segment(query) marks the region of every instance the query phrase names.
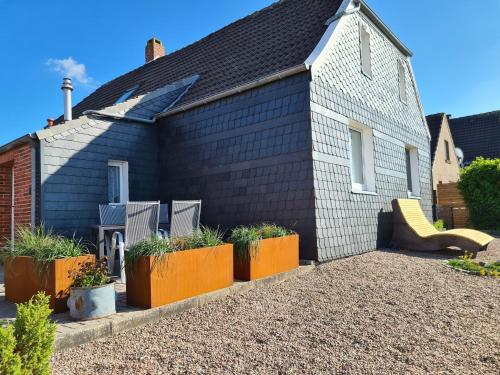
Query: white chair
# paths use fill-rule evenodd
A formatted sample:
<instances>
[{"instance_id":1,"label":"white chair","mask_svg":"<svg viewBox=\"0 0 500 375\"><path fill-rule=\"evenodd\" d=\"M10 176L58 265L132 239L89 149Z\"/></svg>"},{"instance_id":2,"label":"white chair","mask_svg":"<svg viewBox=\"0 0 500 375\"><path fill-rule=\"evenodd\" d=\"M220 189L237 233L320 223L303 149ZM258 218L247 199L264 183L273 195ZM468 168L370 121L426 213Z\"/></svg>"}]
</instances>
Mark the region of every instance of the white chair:
<instances>
[{"instance_id":1,"label":"white chair","mask_svg":"<svg viewBox=\"0 0 500 375\"><path fill-rule=\"evenodd\" d=\"M117 246L119 251L120 273L121 283L126 283L125 268L125 251L131 247L158 234L158 229L160 206L160 202L130 202L126 204L125 229L125 239L122 233L116 231L112 236L111 253L108 259L108 267L111 273L114 269L115 253Z\"/></svg>"},{"instance_id":2,"label":"white chair","mask_svg":"<svg viewBox=\"0 0 500 375\"><path fill-rule=\"evenodd\" d=\"M170 238L185 237L190 235L199 228L201 209L201 199L196 201L172 201L172 208L170 234Z\"/></svg>"}]
</instances>

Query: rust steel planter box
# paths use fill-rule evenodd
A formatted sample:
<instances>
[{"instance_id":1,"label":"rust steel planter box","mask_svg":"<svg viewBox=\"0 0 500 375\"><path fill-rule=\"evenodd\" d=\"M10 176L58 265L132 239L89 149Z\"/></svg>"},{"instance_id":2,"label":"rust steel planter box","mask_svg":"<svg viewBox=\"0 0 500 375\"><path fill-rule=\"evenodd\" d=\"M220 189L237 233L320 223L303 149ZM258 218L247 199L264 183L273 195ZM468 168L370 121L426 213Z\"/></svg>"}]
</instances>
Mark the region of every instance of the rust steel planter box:
<instances>
[{"instance_id":1,"label":"rust steel planter box","mask_svg":"<svg viewBox=\"0 0 500 375\"><path fill-rule=\"evenodd\" d=\"M6 300L17 303L23 303L27 301L39 291L43 291L50 296L50 306L55 313L67 311L67 300L69 296L69 289L73 281L69 273L74 270L78 271L84 263L95 261L95 255L84 255L82 256L55 260L48 265L46 271L41 275L38 269L34 258L25 256L14 257L10 260L6 260L4 265L5 289L5 296Z\"/></svg>"},{"instance_id":2,"label":"rust steel planter box","mask_svg":"<svg viewBox=\"0 0 500 375\"><path fill-rule=\"evenodd\" d=\"M220 246L182 251L169 254L160 262L155 263L155 256L141 257L138 262L126 268L126 277L127 281L126 290L128 305L145 308L151 308L164 305L230 286L233 284L233 245L225 244Z\"/></svg>"},{"instance_id":3,"label":"rust steel planter box","mask_svg":"<svg viewBox=\"0 0 500 375\"><path fill-rule=\"evenodd\" d=\"M239 259L236 255L234 258L234 275L235 279L247 281L258 279L295 269L299 266L299 235L290 235L288 236L266 239L259 241L259 247L255 256L248 257L248 259Z\"/></svg>"}]
</instances>

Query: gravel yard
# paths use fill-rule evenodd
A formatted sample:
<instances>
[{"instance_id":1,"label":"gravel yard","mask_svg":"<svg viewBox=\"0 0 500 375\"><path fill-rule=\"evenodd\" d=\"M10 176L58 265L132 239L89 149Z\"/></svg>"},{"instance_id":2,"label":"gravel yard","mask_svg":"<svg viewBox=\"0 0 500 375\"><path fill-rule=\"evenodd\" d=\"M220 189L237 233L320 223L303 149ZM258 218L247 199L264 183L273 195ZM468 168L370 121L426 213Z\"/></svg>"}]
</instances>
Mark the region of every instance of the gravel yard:
<instances>
[{"instance_id":1,"label":"gravel yard","mask_svg":"<svg viewBox=\"0 0 500 375\"><path fill-rule=\"evenodd\" d=\"M239 296L230 297L131 331L55 354L53 362L54 374L148 374L193 373L209 374L318 373L475 373L500 374L500 279L474 277L446 268L442 262L456 254L429 255L422 253L376 251L322 265L305 275L276 286L258 289ZM478 258L489 261L500 259L500 240L496 239Z\"/></svg>"}]
</instances>

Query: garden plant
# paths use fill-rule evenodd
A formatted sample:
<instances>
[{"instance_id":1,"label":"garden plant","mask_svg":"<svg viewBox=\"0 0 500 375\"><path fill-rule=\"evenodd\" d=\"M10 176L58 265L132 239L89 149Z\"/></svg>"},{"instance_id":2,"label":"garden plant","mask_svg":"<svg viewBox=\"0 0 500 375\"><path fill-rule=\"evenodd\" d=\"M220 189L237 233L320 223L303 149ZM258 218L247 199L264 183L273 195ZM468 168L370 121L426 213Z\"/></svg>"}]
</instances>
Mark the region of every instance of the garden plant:
<instances>
[{"instance_id":1,"label":"garden plant","mask_svg":"<svg viewBox=\"0 0 500 375\"><path fill-rule=\"evenodd\" d=\"M475 228L484 229L500 230L500 158L492 159L486 159L479 157L468 166L461 171L458 186L463 196L469 210L471 221Z\"/></svg>"},{"instance_id":2,"label":"garden plant","mask_svg":"<svg viewBox=\"0 0 500 375\"><path fill-rule=\"evenodd\" d=\"M465 252L465 254L457 259L448 260L447 263L451 268L468 272L468 273L480 276L487 276L500 277L500 261L494 262L493 263L477 262L473 260L473 255L469 253Z\"/></svg>"},{"instance_id":3,"label":"garden plant","mask_svg":"<svg viewBox=\"0 0 500 375\"><path fill-rule=\"evenodd\" d=\"M49 307L49 297L43 293L39 293L29 301L25 303L17 305L17 316L14 324L8 324L4 327L0 326L0 374L11 375L46 375L50 374L50 359L52 355L55 338L56 324L52 323L49 318L52 311Z\"/></svg>"}]
</instances>

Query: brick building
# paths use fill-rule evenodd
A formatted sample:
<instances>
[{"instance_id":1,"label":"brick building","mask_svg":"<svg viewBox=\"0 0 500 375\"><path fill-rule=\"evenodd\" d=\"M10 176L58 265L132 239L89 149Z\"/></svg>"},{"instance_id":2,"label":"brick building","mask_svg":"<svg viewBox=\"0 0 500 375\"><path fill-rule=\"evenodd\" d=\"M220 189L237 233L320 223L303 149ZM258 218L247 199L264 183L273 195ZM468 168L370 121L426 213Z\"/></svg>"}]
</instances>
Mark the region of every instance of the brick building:
<instances>
[{"instance_id":1,"label":"brick building","mask_svg":"<svg viewBox=\"0 0 500 375\"><path fill-rule=\"evenodd\" d=\"M98 203L142 200L203 199L201 223L226 229L236 225L270 221L295 229L301 235L301 257L323 261L364 252L386 244L391 235L391 200L400 197L420 198L425 214L432 216L430 139L411 65L411 53L363 1L335 0L283 0L236 22L187 47L164 56L163 46L155 40L148 42L144 65L105 84L73 108L75 120L58 119L57 124L34 134L30 143L35 145L35 176L39 175L39 204L34 216L63 233L87 236L90 225L98 223Z\"/></svg>"}]
</instances>

